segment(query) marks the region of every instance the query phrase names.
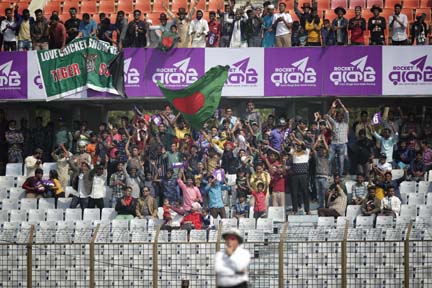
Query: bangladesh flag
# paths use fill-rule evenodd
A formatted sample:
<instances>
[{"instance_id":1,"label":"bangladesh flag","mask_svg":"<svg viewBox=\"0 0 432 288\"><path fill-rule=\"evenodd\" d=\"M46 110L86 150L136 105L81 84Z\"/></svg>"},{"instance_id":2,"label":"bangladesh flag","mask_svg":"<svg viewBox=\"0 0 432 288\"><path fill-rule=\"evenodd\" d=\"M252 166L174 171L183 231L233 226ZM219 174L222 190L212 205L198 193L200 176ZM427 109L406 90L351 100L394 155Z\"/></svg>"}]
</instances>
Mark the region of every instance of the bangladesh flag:
<instances>
[{"instance_id":1,"label":"bangladesh flag","mask_svg":"<svg viewBox=\"0 0 432 288\"><path fill-rule=\"evenodd\" d=\"M173 33L169 31L164 31L161 37L161 40L158 47L158 48L163 51L166 52L170 51L177 43L179 40L179 36L175 33Z\"/></svg>"},{"instance_id":2,"label":"bangladesh flag","mask_svg":"<svg viewBox=\"0 0 432 288\"><path fill-rule=\"evenodd\" d=\"M205 75L188 87L182 90L171 90L166 88L158 81L158 85L164 96L176 110L180 112L183 116L190 124L193 129L201 129L203 125L213 114L218 107L220 101L222 89L228 76L229 66L216 66L207 71Z\"/></svg>"}]
</instances>

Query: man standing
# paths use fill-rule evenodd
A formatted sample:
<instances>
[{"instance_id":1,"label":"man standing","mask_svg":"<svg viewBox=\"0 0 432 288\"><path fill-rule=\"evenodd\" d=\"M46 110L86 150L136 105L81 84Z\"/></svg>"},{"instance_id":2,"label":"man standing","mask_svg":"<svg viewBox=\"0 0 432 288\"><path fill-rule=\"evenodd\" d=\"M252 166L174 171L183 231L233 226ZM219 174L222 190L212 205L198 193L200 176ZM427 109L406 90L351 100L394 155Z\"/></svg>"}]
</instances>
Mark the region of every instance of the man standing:
<instances>
[{"instance_id":1,"label":"man standing","mask_svg":"<svg viewBox=\"0 0 432 288\"><path fill-rule=\"evenodd\" d=\"M17 25L16 29L18 38L18 47L19 51L25 51L32 50L32 43L30 29L31 31L31 26L33 26L35 21L33 17L30 17L30 13L28 9L24 9L21 16L18 13L18 6L16 6L15 9L15 14L17 19Z\"/></svg>"},{"instance_id":2,"label":"man standing","mask_svg":"<svg viewBox=\"0 0 432 288\"><path fill-rule=\"evenodd\" d=\"M189 27L189 34L191 37L192 44L191 47L198 48L205 48L206 46L206 37L209 31L208 22L204 19L203 18L203 13L200 9L196 13L196 19L194 19Z\"/></svg>"},{"instance_id":3,"label":"man standing","mask_svg":"<svg viewBox=\"0 0 432 288\"><path fill-rule=\"evenodd\" d=\"M247 268L250 262L250 253L242 247L240 245L244 242L239 229L231 229L223 233L222 237L226 242L225 247L225 251L220 251L216 253L215 260L215 267L217 287L224 288L234 287L239 288L247 288L248 277Z\"/></svg>"},{"instance_id":4,"label":"man standing","mask_svg":"<svg viewBox=\"0 0 432 288\"><path fill-rule=\"evenodd\" d=\"M303 14L298 8L298 0L295 0L294 3L294 11L300 20L300 24L303 29L303 31L305 31L305 27L306 21L309 17L311 9L311 4L306 2L305 2L301 8L303 10ZM313 8L317 8L317 3L314 1L312 1L312 4Z\"/></svg>"},{"instance_id":5,"label":"man standing","mask_svg":"<svg viewBox=\"0 0 432 288\"><path fill-rule=\"evenodd\" d=\"M79 28L81 21L81 20L76 17L77 11L77 9L73 7L74 8L70 8L69 12L71 18L66 21L64 25L67 31L67 38L66 43L68 43L70 42L78 36L79 32Z\"/></svg>"},{"instance_id":6,"label":"man standing","mask_svg":"<svg viewBox=\"0 0 432 288\"><path fill-rule=\"evenodd\" d=\"M220 31L221 27L219 22L216 19L216 12L212 11L210 11L209 16L210 18L208 24L209 28L209 32L207 36L207 42L206 47L219 47Z\"/></svg>"},{"instance_id":7,"label":"man standing","mask_svg":"<svg viewBox=\"0 0 432 288\"><path fill-rule=\"evenodd\" d=\"M371 35L370 41L370 45L385 45L385 39L384 32L386 29L386 22L385 18L379 15L382 11L382 7L381 9L378 5L373 5L371 9L370 10L373 14L373 15L368 21L368 30L370 31Z\"/></svg>"},{"instance_id":8,"label":"man standing","mask_svg":"<svg viewBox=\"0 0 432 288\"><path fill-rule=\"evenodd\" d=\"M89 14L84 12L82 21L80 23L78 31L79 31L78 37L85 37L96 36L97 29L97 25L95 21L92 19L91 19Z\"/></svg>"},{"instance_id":9,"label":"man standing","mask_svg":"<svg viewBox=\"0 0 432 288\"><path fill-rule=\"evenodd\" d=\"M26 174L27 176L34 175L36 169L41 168L42 166L42 157L43 153L42 149L38 148L37 147L34 151L33 155L29 156L25 158L25 164Z\"/></svg>"},{"instance_id":10,"label":"man standing","mask_svg":"<svg viewBox=\"0 0 432 288\"><path fill-rule=\"evenodd\" d=\"M205 188L206 192L208 193L210 214L214 219L216 219L218 215L222 218L226 218L226 212L224 206L223 198L222 193L222 186L220 182L212 175L211 174L208 178L208 183Z\"/></svg>"},{"instance_id":11,"label":"man standing","mask_svg":"<svg viewBox=\"0 0 432 288\"><path fill-rule=\"evenodd\" d=\"M325 119L330 121L333 128L333 136L330 148L330 163L332 164L335 159L336 161L336 167L335 171L340 177L344 171L344 162L347 157L347 152L349 116L349 112L347 108L343 105L340 99L336 99L333 103L329 114L332 115L335 111L336 115L336 119L333 119L332 116L326 115ZM343 113L339 111L337 113L335 110L338 103L343 110Z\"/></svg>"},{"instance_id":12,"label":"man standing","mask_svg":"<svg viewBox=\"0 0 432 288\"><path fill-rule=\"evenodd\" d=\"M389 27L391 34L392 45L397 46L402 45L406 45L408 44L407 39L407 35L406 30L408 26L408 19L406 15L401 13L402 5L398 3L394 5L394 15L389 16Z\"/></svg>"},{"instance_id":13,"label":"man standing","mask_svg":"<svg viewBox=\"0 0 432 288\"><path fill-rule=\"evenodd\" d=\"M246 113L245 111L244 119L250 123L256 122L260 130L262 129L262 122L261 115L259 111L255 109L255 106L253 102L251 101L250 100L247 104Z\"/></svg>"},{"instance_id":14,"label":"man standing","mask_svg":"<svg viewBox=\"0 0 432 288\"><path fill-rule=\"evenodd\" d=\"M182 192L183 198L183 207L186 212L190 211L193 203L196 202L201 202L201 204L203 200L200 191L194 184L192 176L188 175L186 180L186 184L182 181L181 176L183 174L179 174L179 178L178 176L177 182Z\"/></svg>"},{"instance_id":15,"label":"man standing","mask_svg":"<svg viewBox=\"0 0 432 288\"><path fill-rule=\"evenodd\" d=\"M117 39L117 44L120 49L125 46L125 42L128 26L128 22L126 17L125 19L125 15L124 11L118 11L115 25L118 32L119 37Z\"/></svg>"},{"instance_id":16,"label":"man standing","mask_svg":"<svg viewBox=\"0 0 432 288\"><path fill-rule=\"evenodd\" d=\"M62 49L65 47L67 38L67 32L65 26L60 21L58 16L53 14L50 18L51 24L50 22L49 31L49 48L52 49Z\"/></svg>"},{"instance_id":17,"label":"man standing","mask_svg":"<svg viewBox=\"0 0 432 288\"><path fill-rule=\"evenodd\" d=\"M189 13L186 13L186 9L183 7L179 8L176 17L168 8L167 3L163 3L163 6L168 16L171 17L174 23L173 24L177 26L178 32L180 39L177 45L177 48L188 48L190 45L190 41L188 33L189 31L189 27L196 9L195 8L199 1L200 0L194 0L195 5L190 9Z\"/></svg>"},{"instance_id":18,"label":"man standing","mask_svg":"<svg viewBox=\"0 0 432 288\"><path fill-rule=\"evenodd\" d=\"M341 7L337 7L334 11L337 16L338 17L334 19L332 23L332 28L335 32L337 45L342 46L347 45L348 37L348 33L347 29L348 23L347 19L343 16L347 13L345 9Z\"/></svg>"},{"instance_id":19,"label":"man standing","mask_svg":"<svg viewBox=\"0 0 432 288\"><path fill-rule=\"evenodd\" d=\"M99 164L96 168L96 173L94 173L92 184L91 192L89 196L88 207L89 208L94 208L96 207L102 209L104 208L104 199L106 196L106 190L105 188L107 176L107 172L104 166Z\"/></svg>"},{"instance_id":20,"label":"man standing","mask_svg":"<svg viewBox=\"0 0 432 288\"><path fill-rule=\"evenodd\" d=\"M16 51L17 49L17 45L16 43L17 39L15 31L16 29L16 23L12 14L12 9L10 8L6 8L5 10L6 18L1 23L0 29L3 36L3 51Z\"/></svg>"},{"instance_id":21,"label":"man standing","mask_svg":"<svg viewBox=\"0 0 432 288\"><path fill-rule=\"evenodd\" d=\"M229 47L230 43L230 40L233 28L233 21L234 15L233 13L230 5L226 5L225 7L225 11L223 14L218 8L218 13L220 17L221 37L220 43L220 47Z\"/></svg>"},{"instance_id":22,"label":"man standing","mask_svg":"<svg viewBox=\"0 0 432 288\"><path fill-rule=\"evenodd\" d=\"M31 25L30 29L31 37L33 44L33 50L48 50L49 28L48 24L43 15L43 11L40 9L35 10L36 20L33 25Z\"/></svg>"},{"instance_id":23,"label":"man standing","mask_svg":"<svg viewBox=\"0 0 432 288\"><path fill-rule=\"evenodd\" d=\"M248 15L248 19L246 23L246 28L248 37L248 47L261 47L262 45L262 31L263 21L259 14L260 10L257 8L253 10L247 10L251 12Z\"/></svg>"},{"instance_id":24,"label":"man standing","mask_svg":"<svg viewBox=\"0 0 432 288\"><path fill-rule=\"evenodd\" d=\"M232 33L230 41L230 47L233 48L246 48L248 43L247 44L246 31L246 24L247 18L244 14L244 11L241 9L237 9L235 13Z\"/></svg>"},{"instance_id":25,"label":"man standing","mask_svg":"<svg viewBox=\"0 0 432 288\"><path fill-rule=\"evenodd\" d=\"M362 7L360 6L356 6L355 9L355 17L350 19L349 21L348 28L351 32L351 45L365 45L364 40L364 32L366 29L366 20L362 17L361 12L362 14Z\"/></svg>"},{"instance_id":26,"label":"man standing","mask_svg":"<svg viewBox=\"0 0 432 288\"><path fill-rule=\"evenodd\" d=\"M307 32L308 36L307 37L307 46L321 46L320 37L320 33L322 25L322 21L318 15L317 13L317 9L316 8L312 8L312 12L311 13L306 21L305 28Z\"/></svg>"},{"instance_id":27,"label":"man standing","mask_svg":"<svg viewBox=\"0 0 432 288\"><path fill-rule=\"evenodd\" d=\"M291 29L293 20L292 19L291 15L287 12L285 12L286 6L285 2L281 2L280 4L279 2L279 13L274 15L273 22L273 24L276 30L276 37L275 44L276 42L276 47L291 47Z\"/></svg>"},{"instance_id":28,"label":"man standing","mask_svg":"<svg viewBox=\"0 0 432 288\"><path fill-rule=\"evenodd\" d=\"M140 20L141 16L141 11L139 10L135 10L134 13L134 20L129 23L128 26L125 39L125 47L131 47L136 48L145 47L147 46L146 29L146 25L144 21Z\"/></svg>"}]
</instances>

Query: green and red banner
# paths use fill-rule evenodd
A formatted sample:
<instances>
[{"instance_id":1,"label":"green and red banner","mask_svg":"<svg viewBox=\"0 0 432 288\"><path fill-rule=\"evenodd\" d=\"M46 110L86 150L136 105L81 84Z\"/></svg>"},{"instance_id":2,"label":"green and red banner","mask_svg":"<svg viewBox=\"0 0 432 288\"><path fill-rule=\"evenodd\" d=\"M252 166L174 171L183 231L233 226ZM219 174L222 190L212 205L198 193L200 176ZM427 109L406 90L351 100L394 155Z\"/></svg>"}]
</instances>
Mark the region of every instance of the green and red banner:
<instances>
[{"instance_id":1,"label":"green and red banner","mask_svg":"<svg viewBox=\"0 0 432 288\"><path fill-rule=\"evenodd\" d=\"M106 42L98 40L94 38L79 38L71 42L63 49L58 49L38 51L38 57L40 69L48 101L69 96L85 90L89 88L96 91L115 94L119 94L113 82L109 67L110 64L115 58L118 53L117 47L113 46ZM121 76L117 81L124 81ZM120 64L119 70L124 67Z\"/></svg>"}]
</instances>

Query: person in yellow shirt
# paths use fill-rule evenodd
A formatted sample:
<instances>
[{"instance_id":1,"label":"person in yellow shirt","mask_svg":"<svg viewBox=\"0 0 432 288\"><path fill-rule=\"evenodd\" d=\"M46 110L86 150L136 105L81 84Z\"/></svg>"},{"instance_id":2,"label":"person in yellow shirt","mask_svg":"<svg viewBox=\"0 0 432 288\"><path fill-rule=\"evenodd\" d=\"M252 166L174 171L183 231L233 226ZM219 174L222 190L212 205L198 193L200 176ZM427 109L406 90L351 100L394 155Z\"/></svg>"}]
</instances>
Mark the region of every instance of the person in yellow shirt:
<instances>
[{"instance_id":1,"label":"person in yellow shirt","mask_svg":"<svg viewBox=\"0 0 432 288\"><path fill-rule=\"evenodd\" d=\"M307 46L321 46L320 35L320 31L322 27L323 23L317 13L317 9L316 8L312 8L311 13L307 19L306 18L305 28L307 32Z\"/></svg>"},{"instance_id":2,"label":"person in yellow shirt","mask_svg":"<svg viewBox=\"0 0 432 288\"><path fill-rule=\"evenodd\" d=\"M55 205L57 208L57 204L58 198L63 198L65 197L65 193L63 188L61 185L58 174L56 170L50 170L49 175L49 179L54 183L54 187L51 188L54 193L55 201Z\"/></svg>"},{"instance_id":3,"label":"person in yellow shirt","mask_svg":"<svg viewBox=\"0 0 432 288\"><path fill-rule=\"evenodd\" d=\"M186 127L185 123L183 120L179 120L175 126L174 129L176 138L179 140L184 140L187 138L185 137L188 133L188 135L191 135L191 132L189 127Z\"/></svg>"}]
</instances>

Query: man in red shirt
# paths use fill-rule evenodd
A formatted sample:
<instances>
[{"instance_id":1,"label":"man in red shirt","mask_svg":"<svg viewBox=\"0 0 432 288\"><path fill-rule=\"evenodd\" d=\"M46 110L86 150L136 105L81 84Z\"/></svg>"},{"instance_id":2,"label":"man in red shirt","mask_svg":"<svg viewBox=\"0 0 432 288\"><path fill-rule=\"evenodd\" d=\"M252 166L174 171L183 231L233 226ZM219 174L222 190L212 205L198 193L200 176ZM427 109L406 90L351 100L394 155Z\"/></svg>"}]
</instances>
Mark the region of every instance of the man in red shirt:
<instances>
[{"instance_id":1,"label":"man in red shirt","mask_svg":"<svg viewBox=\"0 0 432 288\"><path fill-rule=\"evenodd\" d=\"M351 30L351 45L365 45L364 40L364 32L366 29L366 20L361 16L362 10L361 6L356 6L355 9L355 17L349 20L348 29Z\"/></svg>"},{"instance_id":2,"label":"man in red shirt","mask_svg":"<svg viewBox=\"0 0 432 288\"><path fill-rule=\"evenodd\" d=\"M209 14L210 19L208 23L209 29L209 31L207 37L206 46L209 47L219 47L220 29L220 25L218 21L216 19L216 13L212 10Z\"/></svg>"},{"instance_id":3,"label":"man in red shirt","mask_svg":"<svg viewBox=\"0 0 432 288\"><path fill-rule=\"evenodd\" d=\"M286 176L285 169L284 165L279 164L276 171L271 170L271 179L270 186L272 189L272 206L277 207L285 207L285 178Z\"/></svg>"},{"instance_id":4,"label":"man in red shirt","mask_svg":"<svg viewBox=\"0 0 432 288\"><path fill-rule=\"evenodd\" d=\"M51 25L50 23L49 34L50 38L49 40L52 45L52 48L57 49L62 49L65 47L66 41L67 36L66 29L63 23L60 22L59 19L58 15L53 15L50 17Z\"/></svg>"}]
</instances>

